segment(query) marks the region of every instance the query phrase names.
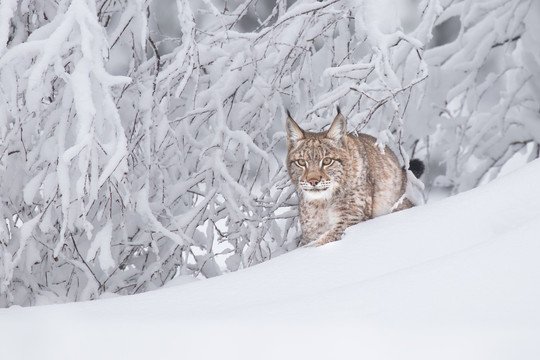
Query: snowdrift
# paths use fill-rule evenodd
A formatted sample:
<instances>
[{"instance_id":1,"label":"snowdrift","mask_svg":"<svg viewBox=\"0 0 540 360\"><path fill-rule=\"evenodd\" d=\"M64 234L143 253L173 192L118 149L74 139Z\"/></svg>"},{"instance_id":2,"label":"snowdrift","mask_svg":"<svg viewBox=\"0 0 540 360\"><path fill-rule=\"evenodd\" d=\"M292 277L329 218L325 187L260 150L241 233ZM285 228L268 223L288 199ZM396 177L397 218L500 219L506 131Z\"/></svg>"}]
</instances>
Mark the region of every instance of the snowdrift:
<instances>
[{"instance_id":1,"label":"snowdrift","mask_svg":"<svg viewBox=\"0 0 540 360\"><path fill-rule=\"evenodd\" d=\"M13 359L331 359L540 359L540 161L535 161L522 169L474 190L431 204L368 221L348 229L343 240L318 248L299 249L252 268L212 279L175 286L139 295L87 302L26 308L15 307L0 310L0 359Z\"/></svg>"}]
</instances>

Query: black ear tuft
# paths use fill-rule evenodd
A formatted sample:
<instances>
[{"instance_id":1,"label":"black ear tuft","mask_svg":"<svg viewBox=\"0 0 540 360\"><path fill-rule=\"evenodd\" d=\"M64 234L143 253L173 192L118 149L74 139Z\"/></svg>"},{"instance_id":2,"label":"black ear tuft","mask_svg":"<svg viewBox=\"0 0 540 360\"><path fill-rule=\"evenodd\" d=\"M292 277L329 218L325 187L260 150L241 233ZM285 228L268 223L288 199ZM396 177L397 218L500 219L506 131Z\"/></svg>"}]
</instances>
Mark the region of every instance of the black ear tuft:
<instances>
[{"instance_id":1,"label":"black ear tuft","mask_svg":"<svg viewBox=\"0 0 540 360\"><path fill-rule=\"evenodd\" d=\"M341 114L341 111L339 105L336 106L337 112L337 114Z\"/></svg>"},{"instance_id":2,"label":"black ear tuft","mask_svg":"<svg viewBox=\"0 0 540 360\"><path fill-rule=\"evenodd\" d=\"M288 117L291 118L293 117L291 115L289 109L285 109Z\"/></svg>"},{"instance_id":3,"label":"black ear tuft","mask_svg":"<svg viewBox=\"0 0 540 360\"><path fill-rule=\"evenodd\" d=\"M334 119L326 135L326 138L337 142L340 146L344 146L345 141L347 126L347 122L344 116L339 112Z\"/></svg>"},{"instance_id":4,"label":"black ear tuft","mask_svg":"<svg viewBox=\"0 0 540 360\"><path fill-rule=\"evenodd\" d=\"M423 173L425 169L425 165L424 164L421 160L417 159L411 159L409 163L409 170L414 174L416 178L420 178L420 177Z\"/></svg>"}]
</instances>

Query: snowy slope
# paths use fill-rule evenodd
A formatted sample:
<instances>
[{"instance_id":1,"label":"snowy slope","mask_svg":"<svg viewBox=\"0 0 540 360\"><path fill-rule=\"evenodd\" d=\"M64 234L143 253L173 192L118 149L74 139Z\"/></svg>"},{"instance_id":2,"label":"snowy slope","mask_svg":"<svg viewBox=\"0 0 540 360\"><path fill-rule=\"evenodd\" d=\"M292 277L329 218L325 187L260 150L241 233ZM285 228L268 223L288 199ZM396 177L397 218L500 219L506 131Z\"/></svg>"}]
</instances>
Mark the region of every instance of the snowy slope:
<instances>
[{"instance_id":1,"label":"snowy slope","mask_svg":"<svg viewBox=\"0 0 540 360\"><path fill-rule=\"evenodd\" d=\"M175 286L139 295L88 302L27 308L14 307L0 310L0 359L361 359L540 359L540 161L535 161L522 169L472 191L431 204L380 218L350 228L342 241L317 248L300 249L249 269L208 280Z\"/></svg>"}]
</instances>

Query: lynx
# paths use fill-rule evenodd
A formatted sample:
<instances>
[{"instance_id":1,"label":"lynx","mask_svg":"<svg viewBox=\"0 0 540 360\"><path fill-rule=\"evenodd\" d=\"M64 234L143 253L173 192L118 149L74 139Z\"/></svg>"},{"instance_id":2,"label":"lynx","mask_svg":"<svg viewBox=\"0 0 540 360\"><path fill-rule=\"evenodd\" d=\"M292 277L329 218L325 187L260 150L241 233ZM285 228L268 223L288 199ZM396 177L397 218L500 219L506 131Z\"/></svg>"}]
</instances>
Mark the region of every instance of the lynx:
<instances>
[{"instance_id":1,"label":"lynx","mask_svg":"<svg viewBox=\"0 0 540 360\"><path fill-rule=\"evenodd\" d=\"M404 196L407 183L406 170L401 166L395 154L387 146L382 152L376 143L376 138L366 134L353 135L346 132L347 125L345 117L341 114L338 107L338 113L328 130L318 133L303 131L289 114L286 123L288 152L287 157L287 168L292 182L295 186L298 194L303 245L316 246L339 240L347 227L369 219L396 211L412 207L413 203ZM418 178L423 170L423 163L417 159L410 162L411 169Z\"/></svg>"}]
</instances>

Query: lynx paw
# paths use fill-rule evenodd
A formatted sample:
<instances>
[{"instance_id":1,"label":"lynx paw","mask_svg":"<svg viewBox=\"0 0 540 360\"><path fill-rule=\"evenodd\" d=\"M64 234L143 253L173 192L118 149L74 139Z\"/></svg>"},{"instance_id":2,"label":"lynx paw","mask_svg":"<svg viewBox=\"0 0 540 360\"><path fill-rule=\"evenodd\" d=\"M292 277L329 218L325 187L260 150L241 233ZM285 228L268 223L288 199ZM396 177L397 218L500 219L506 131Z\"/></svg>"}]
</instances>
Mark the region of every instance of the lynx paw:
<instances>
[{"instance_id":1,"label":"lynx paw","mask_svg":"<svg viewBox=\"0 0 540 360\"><path fill-rule=\"evenodd\" d=\"M325 234L327 235L322 236L317 240L315 240L303 246L304 247L318 247L334 241L339 240L339 237L328 235L330 234Z\"/></svg>"},{"instance_id":2,"label":"lynx paw","mask_svg":"<svg viewBox=\"0 0 540 360\"><path fill-rule=\"evenodd\" d=\"M311 247L317 247L323 245L323 244L318 241L313 241L309 243L302 246L302 247L306 248Z\"/></svg>"}]
</instances>

